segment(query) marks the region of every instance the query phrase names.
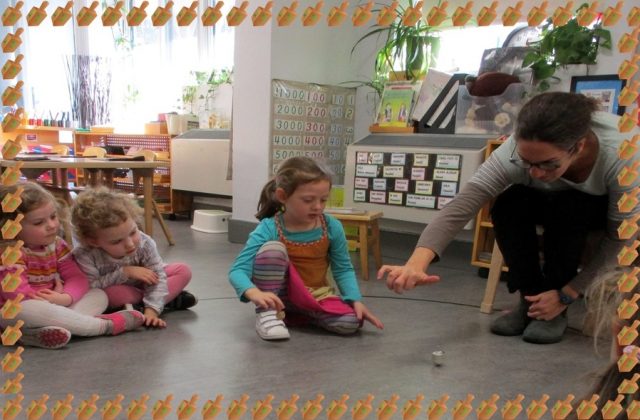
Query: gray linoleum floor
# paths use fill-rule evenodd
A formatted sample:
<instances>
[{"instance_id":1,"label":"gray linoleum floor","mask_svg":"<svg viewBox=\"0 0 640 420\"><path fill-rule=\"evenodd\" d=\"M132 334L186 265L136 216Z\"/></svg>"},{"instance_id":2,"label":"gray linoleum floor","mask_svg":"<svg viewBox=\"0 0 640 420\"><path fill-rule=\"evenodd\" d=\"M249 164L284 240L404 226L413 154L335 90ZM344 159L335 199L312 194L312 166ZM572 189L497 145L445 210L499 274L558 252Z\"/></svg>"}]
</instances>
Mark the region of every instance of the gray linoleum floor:
<instances>
[{"instance_id":1,"label":"gray linoleum floor","mask_svg":"<svg viewBox=\"0 0 640 420\"><path fill-rule=\"evenodd\" d=\"M174 405L196 393L200 395L200 404L218 394L224 394L224 406L244 393L250 395L249 405L272 393L278 403L295 393L300 395L299 405L321 393L325 395L325 404L345 393L350 394L349 407L370 393L375 396L374 407L395 393L399 395L401 404L421 393L425 395L425 404L448 393L450 406L470 393L475 395L474 407L494 393L500 394L499 407L522 392L526 403L547 393L551 404L570 393L582 398L592 380L592 374L606 363L606 348L600 356L594 352L592 339L581 334L577 317L571 317L573 327L560 344L543 346L524 343L520 338L492 336L488 330L489 323L497 314L488 315L478 312L485 283L469 263L469 247L453 244L432 271L444 279L438 284L409 292L401 296L392 293L379 281L360 282L365 302L385 323L385 330L379 331L368 325L356 336L341 337L310 329L294 329L288 342L264 342L254 332L254 314L252 306L238 302L227 280L227 269L242 246L229 243L225 234L206 234L190 230L191 220L168 221L178 244L170 248L157 225L153 235L166 262L183 261L191 265L194 275L189 290L198 296L199 304L191 310L165 314L169 326L164 330L140 330L115 337L75 339L64 349L56 351L28 348L23 355L24 362L19 371L26 375L22 382L25 404L45 393L50 395L50 406L68 393L75 394L74 407L94 393L101 397L98 405L120 393L125 396L124 405L148 392L151 403L174 393ZM384 263L401 263L413 247L413 240L402 242L390 240L383 245ZM508 308L515 300L501 283L496 305L499 309ZM437 350L445 351L444 365L436 367L431 364L431 353ZM2 383L16 374L1 373Z\"/></svg>"}]
</instances>

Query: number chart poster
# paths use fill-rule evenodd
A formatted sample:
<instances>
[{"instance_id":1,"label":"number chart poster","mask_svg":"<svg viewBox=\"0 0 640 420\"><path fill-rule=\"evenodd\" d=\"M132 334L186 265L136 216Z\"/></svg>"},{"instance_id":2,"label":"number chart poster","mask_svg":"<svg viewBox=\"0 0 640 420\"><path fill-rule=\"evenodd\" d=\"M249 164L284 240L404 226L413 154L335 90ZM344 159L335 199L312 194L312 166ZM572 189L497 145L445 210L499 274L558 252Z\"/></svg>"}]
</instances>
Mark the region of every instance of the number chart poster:
<instances>
[{"instance_id":1,"label":"number chart poster","mask_svg":"<svg viewBox=\"0 0 640 420\"><path fill-rule=\"evenodd\" d=\"M335 175L334 185L344 185L344 179L347 145L353 142L355 109L355 88L348 88L280 80L272 80L272 106L271 163L272 173L276 172L279 164L290 157L299 156L309 156L328 165Z\"/></svg>"},{"instance_id":2,"label":"number chart poster","mask_svg":"<svg viewBox=\"0 0 640 420\"><path fill-rule=\"evenodd\" d=\"M354 202L364 202L439 210L452 200L459 190L462 156L457 154L403 153L395 153L356 151L356 157L354 184Z\"/></svg>"}]
</instances>

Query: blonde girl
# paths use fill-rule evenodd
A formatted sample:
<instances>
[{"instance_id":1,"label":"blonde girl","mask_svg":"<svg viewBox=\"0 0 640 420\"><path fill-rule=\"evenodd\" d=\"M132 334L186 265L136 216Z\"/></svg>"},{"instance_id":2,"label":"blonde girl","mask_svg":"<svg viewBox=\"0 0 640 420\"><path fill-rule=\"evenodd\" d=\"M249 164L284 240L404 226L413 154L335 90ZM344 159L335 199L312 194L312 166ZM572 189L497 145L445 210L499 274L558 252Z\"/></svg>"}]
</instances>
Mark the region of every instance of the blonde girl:
<instances>
[{"instance_id":1,"label":"blonde girl","mask_svg":"<svg viewBox=\"0 0 640 420\"><path fill-rule=\"evenodd\" d=\"M85 336L114 335L140 327L144 319L137 311L122 311L106 315L100 315L106 309L107 301L106 295L101 290L90 290L87 278L78 266L67 243L59 236L61 211L55 198L41 186L32 182L21 182L12 186L0 186L0 197L15 193L18 188L22 186L21 203L13 213L1 213L0 226L22 214L21 229L16 238L24 242L21 258L13 265L0 267L0 278L22 269L21 282L14 292L0 291L0 305L22 293L24 297L21 310L14 320L0 319L0 326L4 328L14 324L18 319L24 321L21 344L53 349L62 347L68 343L72 335ZM13 241L4 241L2 248L13 245Z\"/></svg>"},{"instance_id":2,"label":"blonde girl","mask_svg":"<svg viewBox=\"0 0 640 420\"><path fill-rule=\"evenodd\" d=\"M165 328L166 322L159 316L167 306L176 309L186 309L196 304L198 300L191 294L183 290L191 278L191 270L187 265L180 263L165 265L157 250L155 242L152 238L139 230L139 226L142 210L132 196L102 188L86 190L79 194L72 209L72 224L82 245L74 249L74 254L81 268L86 274L92 287L102 289L107 293L110 308L117 308L127 304L143 304L144 326Z\"/></svg>"},{"instance_id":3,"label":"blonde girl","mask_svg":"<svg viewBox=\"0 0 640 420\"><path fill-rule=\"evenodd\" d=\"M341 223L333 217L323 213L331 187L331 174L324 166L307 157L294 157L281 164L275 177L264 186L259 200L257 218L261 221L250 236L244 248L237 257L229 272L230 281L241 301L251 301L256 307L256 331L261 338L267 340L289 339L289 332L283 318L286 309L285 321L288 325L309 323L338 334L351 334L357 331L365 319L382 330L383 325L361 301L362 298L348 252L346 239ZM337 285L337 291L330 283L327 278L329 267Z\"/></svg>"}]
</instances>

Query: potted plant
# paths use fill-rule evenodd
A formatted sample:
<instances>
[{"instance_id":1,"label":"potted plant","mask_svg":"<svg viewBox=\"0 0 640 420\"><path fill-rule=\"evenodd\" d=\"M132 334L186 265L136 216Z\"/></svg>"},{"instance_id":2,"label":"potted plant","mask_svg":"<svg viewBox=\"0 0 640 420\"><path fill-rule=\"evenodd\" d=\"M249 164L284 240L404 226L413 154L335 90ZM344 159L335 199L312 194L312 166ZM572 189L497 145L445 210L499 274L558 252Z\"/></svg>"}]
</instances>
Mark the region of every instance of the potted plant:
<instances>
[{"instance_id":1,"label":"potted plant","mask_svg":"<svg viewBox=\"0 0 640 420\"><path fill-rule=\"evenodd\" d=\"M562 26L553 26L552 20L548 19L542 27L540 39L529 44L531 50L523 60L522 67L531 67L538 90L543 91L549 89L552 80L560 80L555 74L559 67L565 67L569 65L580 64L590 65L596 63L600 48L612 49L611 33L602 27L601 16L592 27L586 27L579 25L575 16ZM577 11L589 5L583 4Z\"/></svg>"}]
</instances>

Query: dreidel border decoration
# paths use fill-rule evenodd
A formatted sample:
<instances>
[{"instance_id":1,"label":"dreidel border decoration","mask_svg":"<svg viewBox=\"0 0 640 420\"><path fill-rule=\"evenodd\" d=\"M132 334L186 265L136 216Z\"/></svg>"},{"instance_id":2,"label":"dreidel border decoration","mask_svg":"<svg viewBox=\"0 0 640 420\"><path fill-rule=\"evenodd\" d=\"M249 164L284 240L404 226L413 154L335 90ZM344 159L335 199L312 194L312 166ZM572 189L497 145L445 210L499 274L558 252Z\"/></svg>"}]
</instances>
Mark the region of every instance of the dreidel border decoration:
<instances>
[{"instance_id":1,"label":"dreidel border decoration","mask_svg":"<svg viewBox=\"0 0 640 420\"><path fill-rule=\"evenodd\" d=\"M95 0L87 7L83 7L77 15L76 18L77 25L83 27L88 26L94 21L97 16L96 10L99 5L99 1Z\"/></svg>"},{"instance_id":2,"label":"dreidel border decoration","mask_svg":"<svg viewBox=\"0 0 640 420\"><path fill-rule=\"evenodd\" d=\"M122 12L121 10L124 5L124 0L118 0L114 6L110 6L105 9L101 15L102 25L108 27L115 25L122 17Z\"/></svg>"},{"instance_id":3,"label":"dreidel border decoration","mask_svg":"<svg viewBox=\"0 0 640 420\"><path fill-rule=\"evenodd\" d=\"M346 19L347 15L346 11L349 6L349 0L343 0L340 6L334 6L330 11L327 16L327 23L329 27L333 27L341 25Z\"/></svg>"},{"instance_id":4,"label":"dreidel border decoration","mask_svg":"<svg viewBox=\"0 0 640 420\"><path fill-rule=\"evenodd\" d=\"M52 23L54 27L57 26L64 26L71 18L73 16L72 11L73 5L73 1L67 1L65 7L57 7L54 12L51 16Z\"/></svg>"},{"instance_id":5,"label":"dreidel border decoration","mask_svg":"<svg viewBox=\"0 0 640 420\"><path fill-rule=\"evenodd\" d=\"M273 1L269 0L264 6L258 6L254 11L251 18L253 26L263 26L271 19L272 13Z\"/></svg>"},{"instance_id":6,"label":"dreidel border decoration","mask_svg":"<svg viewBox=\"0 0 640 420\"><path fill-rule=\"evenodd\" d=\"M22 16L22 12L21 9L24 4L22 0L17 1L15 6L8 6L3 10L2 19L2 24L5 26L14 26L17 22Z\"/></svg>"},{"instance_id":7,"label":"dreidel border decoration","mask_svg":"<svg viewBox=\"0 0 640 420\"><path fill-rule=\"evenodd\" d=\"M133 7L128 13L126 17L127 24L130 26L138 26L147 18L147 14L146 9L150 3L146 0L143 0L140 6Z\"/></svg>"},{"instance_id":8,"label":"dreidel border decoration","mask_svg":"<svg viewBox=\"0 0 640 420\"><path fill-rule=\"evenodd\" d=\"M187 26L191 24L195 20L197 16L197 11L199 4L198 0L193 1L189 7L183 6L178 13L176 17L176 21L178 26Z\"/></svg>"},{"instance_id":9,"label":"dreidel border decoration","mask_svg":"<svg viewBox=\"0 0 640 420\"><path fill-rule=\"evenodd\" d=\"M38 26L47 16L46 9L49 4L48 0L43 0L39 7L33 6L29 12L26 17L28 26Z\"/></svg>"},{"instance_id":10,"label":"dreidel border decoration","mask_svg":"<svg viewBox=\"0 0 640 420\"><path fill-rule=\"evenodd\" d=\"M245 19L247 15L247 11L246 10L250 1L244 0L239 7L237 6L232 7L232 8L227 15L226 19L229 26L237 26L241 24Z\"/></svg>"},{"instance_id":11,"label":"dreidel border decoration","mask_svg":"<svg viewBox=\"0 0 640 420\"><path fill-rule=\"evenodd\" d=\"M214 7L209 7L202 13L201 19L203 26L214 26L219 20L222 16L222 12L221 10L225 3L221 0L218 0Z\"/></svg>"},{"instance_id":12,"label":"dreidel border decoration","mask_svg":"<svg viewBox=\"0 0 640 420\"><path fill-rule=\"evenodd\" d=\"M151 17L153 27L164 26L173 15L172 10L174 3L172 0L169 0L165 6L158 6L155 10Z\"/></svg>"},{"instance_id":13,"label":"dreidel border decoration","mask_svg":"<svg viewBox=\"0 0 640 420\"><path fill-rule=\"evenodd\" d=\"M24 31L24 28L17 28L15 33L7 33L4 38L2 42L2 52L7 53L11 53L16 51L18 47L22 44L21 36ZM5 106L11 106L6 104L5 104Z\"/></svg>"},{"instance_id":14,"label":"dreidel border decoration","mask_svg":"<svg viewBox=\"0 0 640 420\"><path fill-rule=\"evenodd\" d=\"M551 17L553 25L557 27L565 25L572 18L573 14L572 10L574 2L573 0L569 0L565 6L558 6Z\"/></svg>"},{"instance_id":15,"label":"dreidel border decoration","mask_svg":"<svg viewBox=\"0 0 640 420\"><path fill-rule=\"evenodd\" d=\"M504 11L501 19L503 26L513 26L519 21L522 16L522 12L521 10L524 4L523 0L519 0L515 6L508 6Z\"/></svg>"},{"instance_id":16,"label":"dreidel border decoration","mask_svg":"<svg viewBox=\"0 0 640 420\"><path fill-rule=\"evenodd\" d=\"M352 23L354 27L358 27L363 26L370 20L372 16L373 0L369 0L368 2L363 5L360 5L355 8L352 15Z\"/></svg>"},{"instance_id":17,"label":"dreidel border decoration","mask_svg":"<svg viewBox=\"0 0 640 420\"><path fill-rule=\"evenodd\" d=\"M483 6L478 14L476 18L478 26L488 26L492 24L497 17L497 8L500 2L496 1L493 1L490 6Z\"/></svg>"}]
</instances>

